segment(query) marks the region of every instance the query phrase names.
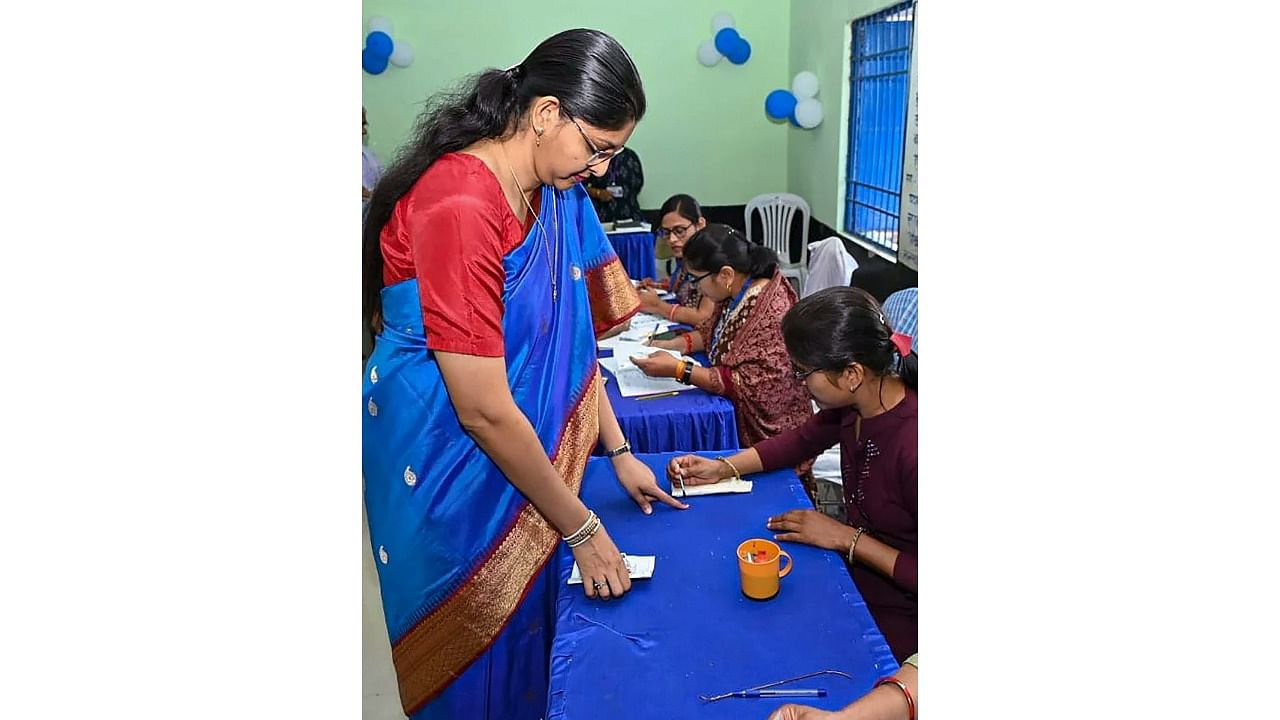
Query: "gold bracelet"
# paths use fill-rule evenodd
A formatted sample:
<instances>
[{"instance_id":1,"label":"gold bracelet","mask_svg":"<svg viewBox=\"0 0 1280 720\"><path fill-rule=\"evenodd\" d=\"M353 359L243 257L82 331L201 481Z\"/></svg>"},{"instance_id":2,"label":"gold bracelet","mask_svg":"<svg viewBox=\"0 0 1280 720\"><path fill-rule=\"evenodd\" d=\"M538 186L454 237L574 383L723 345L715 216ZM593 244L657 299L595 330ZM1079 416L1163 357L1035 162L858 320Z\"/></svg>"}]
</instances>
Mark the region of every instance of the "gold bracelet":
<instances>
[{"instance_id":1,"label":"gold bracelet","mask_svg":"<svg viewBox=\"0 0 1280 720\"><path fill-rule=\"evenodd\" d=\"M598 522L598 518L594 511L589 510L589 516L582 526L575 532L562 538L568 544L573 547L592 531L592 524Z\"/></svg>"},{"instance_id":2,"label":"gold bracelet","mask_svg":"<svg viewBox=\"0 0 1280 720\"><path fill-rule=\"evenodd\" d=\"M594 537L602 525L598 517L593 514L587 526L585 526L580 536L571 540L566 538L566 543L571 549L579 546L585 543Z\"/></svg>"},{"instance_id":3,"label":"gold bracelet","mask_svg":"<svg viewBox=\"0 0 1280 720\"><path fill-rule=\"evenodd\" d=\"M847 560L849 565L854 565L854 552L856 545L860 538L867 529L864 527L859 527L856 531L847 553Z\"/></svg>"},{"instance_id":4,"label":"gold bracelet","mask_svg":"<svg viewBox=\"0 0 1280 720\"><path fill-rule=\"evenodd\" d=\"M742 480L742 476L734 464L725 457L718 457L717 460L724 463L730 467L733 474L735 480Z\"/></svg>"}]
</instances>

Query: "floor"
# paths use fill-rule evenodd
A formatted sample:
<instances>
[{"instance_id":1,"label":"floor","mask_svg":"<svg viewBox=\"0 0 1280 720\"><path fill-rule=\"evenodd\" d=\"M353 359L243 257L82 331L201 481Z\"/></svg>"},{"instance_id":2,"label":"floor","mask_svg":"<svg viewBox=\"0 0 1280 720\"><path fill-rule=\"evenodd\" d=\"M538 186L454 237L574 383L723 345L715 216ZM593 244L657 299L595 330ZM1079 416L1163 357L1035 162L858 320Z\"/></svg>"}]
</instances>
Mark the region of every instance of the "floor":
<instances>
[{"instance_id":1,"label":"floor","mask_svg":"<svg viewBox=\"0 0 1280 720\"><path fill-rule=\"evenodd\" d=\"M406 720L401 707L394 671L391 660L391 649L383 615L378 580L371 547L367 518L364 518L363 527L362 611L363 619L363 720Z\"/></svg>"}]
</instances>

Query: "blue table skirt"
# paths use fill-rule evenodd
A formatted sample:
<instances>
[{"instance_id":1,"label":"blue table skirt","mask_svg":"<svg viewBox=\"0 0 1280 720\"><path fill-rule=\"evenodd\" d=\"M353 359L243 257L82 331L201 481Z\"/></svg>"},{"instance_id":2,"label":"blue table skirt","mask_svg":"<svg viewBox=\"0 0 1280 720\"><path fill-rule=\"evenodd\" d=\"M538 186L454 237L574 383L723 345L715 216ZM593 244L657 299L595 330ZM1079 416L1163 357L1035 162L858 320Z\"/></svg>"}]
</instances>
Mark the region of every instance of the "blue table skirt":
<instances>
[{"instance_id":1,"label":"blue table skirt","mask_svg":"<svg viewBox=\"0 0 1280 720\"><path fill-rule=\"evenodd\" d=\"M634 452L705 452L735 450L740 446L735 410L732 402L723 397L711 394L697 388L682 391L677 396L644 400L622 397L616 379L606 370L601 370L608 379L605 388L624 435L630 443ZM693 356L705 366L708 362L706 356L700 353ZM603 355L608 356L612 352L606 351Z\"/></svg>"},{"instance_id":2,"label":"blue table skirt","mask_svg":"<svg viewBox=\"0 0 1280 720\"><path fill-rule=\"evenodd\" d=\"M655 235L651 232L638 231L625 233L609 233L608 237L629 277L635 280L657 277L657 271L655 249Z\"/></svg>"},{"instance_id":3,"label":"blue table skirt","mask_svg":"<svg viewBox=\"0 0 1280 720\"><path fill-rule=\"evenodd\" d=\"M752 494L690 498L690 510L681 511L656 503L652 516L644 516L618 486L607 459L591 459L582 488L582 500L598 514L622 553L657 556L653 579L633 581L632 592L617 601L587 601L580 586L565 587L574 560L563 543L557 555L559 581L547 713L547 720L717 718L762 719L788 699L727 699L709 704L699 700L699 694L716 694L826 669L848 672L854 680L828 675L791 684L791 688L826 688L828 697L791 700L830 710L841 708L869 691L877 679L897 671L898 665L837 554L804 545L780 543L795 561L795 570L781 580L781 593L769 601L752 601L741 594L735 549L744 539L772 537L765 527L768 516L791 509L812 507L793 470L757 474ZM640 456L661 478L672 454Z\"/></svg>"}]
</instances>

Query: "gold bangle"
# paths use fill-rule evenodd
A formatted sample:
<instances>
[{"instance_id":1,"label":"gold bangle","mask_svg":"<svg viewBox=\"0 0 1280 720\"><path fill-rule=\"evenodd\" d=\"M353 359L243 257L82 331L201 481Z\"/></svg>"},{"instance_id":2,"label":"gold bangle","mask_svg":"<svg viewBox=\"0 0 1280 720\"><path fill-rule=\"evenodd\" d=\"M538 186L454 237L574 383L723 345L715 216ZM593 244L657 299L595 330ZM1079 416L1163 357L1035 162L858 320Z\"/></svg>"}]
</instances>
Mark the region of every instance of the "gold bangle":
<instances>
[{"instance_id":1,"label":"gold bangle","mask_svg":"<svg viewBox=\"0 0 1280 720\"><path fill-rule=\"evenodd\" d=\"M854 548L858 546L858 542L861 537L863 537L863 533L867 532L867 528L858 528L858 532L854 533L854 542L849 543L849 554L847 557L850 565L854 564Z\"/></svg>"},{"instance_id":2,"label":"gold bangle","mask_svg":"<svg viewBox=\"0 0 1280 720\"><path fill-rule=\"evenodd\" d=\"M598 517L593 511L589 510L589 516L582 526L575 532L561 538L572 547L574 547L586 538L593 534L593 523L598 523Z\"/></svg>"},{"instance_id":3,"label":"gold bangle","mask_svg":"<svg viewBox=\"0 0 1280 720\"><path fill-rule=\"evenodd\" d=\"M724 457L718 457L717 460L724 463L730 467L732 472L735 479L740 481L742 478L741 474L733 463Z\"/></svg>"}]
</instances>

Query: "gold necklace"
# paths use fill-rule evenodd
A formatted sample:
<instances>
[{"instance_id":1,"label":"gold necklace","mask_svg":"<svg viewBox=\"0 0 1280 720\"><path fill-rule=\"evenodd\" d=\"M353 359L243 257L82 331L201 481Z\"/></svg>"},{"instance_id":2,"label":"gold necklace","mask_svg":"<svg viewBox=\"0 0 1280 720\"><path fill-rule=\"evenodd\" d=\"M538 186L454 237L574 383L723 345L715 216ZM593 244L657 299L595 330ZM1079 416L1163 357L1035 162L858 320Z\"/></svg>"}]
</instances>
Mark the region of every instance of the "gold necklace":
<instances>
[{"instance_id":1,"label":"gold necklace","mask_svg":"<svg viewBox=\"0 0 1280 720\"><path fill-rule=\"evenodd\" d=\"M558 267L558 259L559 243L556 244L557 257L553 266L551 251L547 233L539 217L534 211L528 198L522 188L505 151L505 147L500 143L499 147L509 171L525 205L541 231L552 290L553 303L558 301L558 285L555 268ZM553 206L553 219L555 223L558 236L558 222L555 193L553 188L552 198Z\"/></svg>"}]
</instances>

